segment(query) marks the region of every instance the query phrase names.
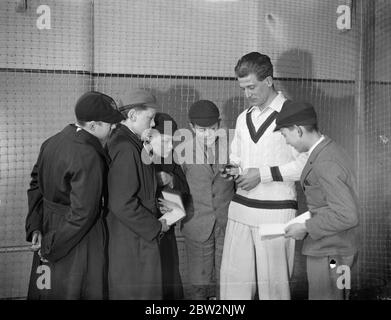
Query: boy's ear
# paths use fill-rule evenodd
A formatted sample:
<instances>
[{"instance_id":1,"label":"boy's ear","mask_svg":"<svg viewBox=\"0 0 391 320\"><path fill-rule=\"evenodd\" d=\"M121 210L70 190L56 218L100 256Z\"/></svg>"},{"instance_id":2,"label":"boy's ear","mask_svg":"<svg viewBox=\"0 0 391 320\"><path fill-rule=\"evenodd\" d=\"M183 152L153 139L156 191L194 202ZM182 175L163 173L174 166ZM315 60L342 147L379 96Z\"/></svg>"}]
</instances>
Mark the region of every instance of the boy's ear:
<instances>
[{"instance_id":1,"label":"boy's ear","mask_svg":"<svg viewBox=\"0 0 391 320\"><path fill-rule=\"evenodd\" d=\"M299 137L302 137L303 133L303 131L301 127L300 126L296 126L297 128L298 133Z\"/></svg>"},{"instance_id":2,"label":"boy's ear","mask_svg":"<svg viewBox=\"0 0 391 320\"><path fill-rule=\"evenodd\" d=\"M130 109L128 112L128 118L132 120L132 121L136 121L137 119L137 113L135 109Z\"/></svg>"},{"instance_id":3,"label":"boy's ear","mask_svg":"<svg viewBox=\"0 0 391 320\"><path fill-rule=\"evenodd\" d=\"M87 123L86 126L89 130L94 131L95 131L96 126L96 122L95 121L91 121Z\"/></svg>"}]
</instances>

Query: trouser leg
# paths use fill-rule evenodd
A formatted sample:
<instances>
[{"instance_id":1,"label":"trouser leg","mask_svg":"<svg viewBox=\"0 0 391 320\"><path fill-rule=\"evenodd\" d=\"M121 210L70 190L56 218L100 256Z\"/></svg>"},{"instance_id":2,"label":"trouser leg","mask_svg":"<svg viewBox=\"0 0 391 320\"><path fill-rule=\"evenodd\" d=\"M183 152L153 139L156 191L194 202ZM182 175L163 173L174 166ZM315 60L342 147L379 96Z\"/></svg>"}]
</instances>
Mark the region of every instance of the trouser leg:
<instances>
[{"instance_id":1,"label":"trouser leg","mask_svg":"<svg viewBox=\"0 0 391 320\"><path fill-rule=\"evenodd\" d=\"M220 274L220 298L223 300L235 299L240 300L251 300L254 296L256 287L255 268L255 259L254 246L250 227L232 220L228 219L227 228L226 228L223 252Z\"/></svg>"},{"instance_id":2,"label":"trouser leg","mask_svg":"<svg viewBox=\"0 0 391 320\"><path fill-rule=\"evenodd\" d=\"M215 267L216 289L216 295L217 299L220 299L220 275L222 258L223 252L225 233L225 226L216 226L215 231L215 261L214 265Z\"/></svg>"},{"instance_id":3,"label":"trouser leg","mask_svg":"<svg viewBox=\"0 0 391 320\"><path fill-rule=\"evenodd\" d=\"M294 240L281 237L260 237L258 228L254 228L253 233L256 250L257 280L258 284L258 295L260 300L290 300L290 291L289 280L293 268L294 248Z\"/></svg>"},{"instance_id":4,"label":"trouser leg","mask_svg":"<svg viewBox=\"0 0 391 320\"><path fill-rule=\"evenodd\" d=\"M350 271L354 261L354 255L350 256L329 256L321 257L307 256L307 272L309 292L309 300L343 300L348 299L351 275Z\"/></svg>"},{"instance_id":5,"label":"trouser leg","mask_svg":"<svg viewBox=\"0 0 391 320\"><path fill-rule=\"evenodd\" d=\"M191 299L196 300L206 300L210 295L210 287L213 282L214 253L214 236L212 235L207 241L203 242L195 241L187 238L185 239L186 245L190 286L191 286L190 291Z\"/></svg>"}]
</instances>

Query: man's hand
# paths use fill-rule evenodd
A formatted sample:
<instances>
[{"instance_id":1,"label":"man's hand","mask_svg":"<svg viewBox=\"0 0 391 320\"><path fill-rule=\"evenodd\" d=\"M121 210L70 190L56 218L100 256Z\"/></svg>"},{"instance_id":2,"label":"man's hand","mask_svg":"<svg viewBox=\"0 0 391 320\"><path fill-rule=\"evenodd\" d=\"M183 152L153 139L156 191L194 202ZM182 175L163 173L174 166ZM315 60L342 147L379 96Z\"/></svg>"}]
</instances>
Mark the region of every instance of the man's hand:
<instances>
[{"instance_id":1,"label":"man's hand","mask_svg":"<svg viewBox=\"0 0 391 320\"><path fill-rule=\"evenodd\" d=\"M296 240L303 240L307 234L307 230L305 224L306 223L295 223L286 227L285 232L285 237L291 237L295 239Z\"/></svg>"},{"instance_id":2,"label":"man's hand","mask_svg":"<svg viewBox=\"0 0 391 320\"><path fill-rule=\"evenodd\" d=\"M164 233L168 231L170 227L168 225L165 219L160 219L162 220L158 220L161 222L162 226L161 232Z\"/></svg>"},{"instance_id":3,"label":"man's hand","mask_svg":"<svg viewBox=\"0 0 391 320\"><path fill-rule=\"evenodd\" d=\"M258 168L250 168L245 170L244 174L240 176L236 179L237 186L242 189L246 191L248 191L254 188L261 182L260 173Z\"/></svg>"},{"instance_id":4,"label":"man's hand","mask_svg":"<svg viewBox=\"0 0 391 320\"><path fill-rule=\"evenodd\" d=\"M169 185L170 188L173 188L173 176L167 172L161 171L157 173L157 178L159 186L164 186Z\"/></svg>"},{"instance_id":5,"label":"man's hand","mask_svg":"<svg viewBox=\"0 0 391 320\"><path fill-rule=\"evenodd\" d=\"M231 180L235 180L236 178L239 174L240 170L238 166L233 164L228 164L221 168L219 168L220 174L223 178L230 181Z\"/></svg>"},{"instance_id":6,"label":"man's hand","mask_svg":"<svg viewBox=\"0 0 391 320\"><path fill-rule=\"evenodd\" d=\"M42 235L40 231L38 230L37 230L33 232L31 244L31 250L36 251L40 249L41 247Z\"/></svg>"}]
</instances>

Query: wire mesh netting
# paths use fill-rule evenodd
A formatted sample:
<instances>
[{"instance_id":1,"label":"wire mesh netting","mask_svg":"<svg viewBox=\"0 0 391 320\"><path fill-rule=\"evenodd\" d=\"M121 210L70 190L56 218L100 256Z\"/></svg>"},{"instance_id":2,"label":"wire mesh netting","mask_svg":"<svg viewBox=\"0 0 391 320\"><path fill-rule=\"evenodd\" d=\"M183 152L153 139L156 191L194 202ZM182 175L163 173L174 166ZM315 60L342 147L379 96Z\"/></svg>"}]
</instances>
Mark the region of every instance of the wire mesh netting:
<instances>
[{"instance_id":1,"label":"wire mesh netting","mask_svg":"<svg viewBox=\"0 0 391 320\"><path fill-rule=\"evenodd\" d=\"M359 170L362 177L361 181L362 225L363 230L362 237L364 250L362 250L361 265L362 282L364 286L373 286L373 282L383 284L390 279L391 257L391 232L391 202L390 198L391 190L391 179L390 175L391 163L391 115L390 111L391 85L391 25L390 21L391 11L391 1L375 1L367 4L365 29L366 45L363 52L364 72L363 76L365 104L363 110L363 129L361 142L362 150L360 154L361 164Z\"/></svg>"},{"instance_id":2,"label":"wire mesh netting","mask_svg":"<svg viewBox=\"0 0 391 320\"><path fill-rule=\"evenodd\" d=\"M97 90L116 97L129 89L137 87L151 90L157 97L161 110L172 115L181 127L187 126L187 112L191 104L198 99L210 99L218 105L225 125L233 129L238 114L247 106L234 76L233 67L242 55L251 51L259 51L270 56L274 65L276 87L288 97L313 102L319 115L321 130L343 146L357 163L360 186L362 245L356 271L357 280L365 286L374 279L390 280L390 197L391 191L390 156L391 41L391 2L384 0L368 1L258 0L224 1L176 0L54 1L28 0L26 11L15 11L15 0L0 1L0 106L0 274L0 298L26 297L31 255L25 242L24 223L27 211L26 189L29 183L29 175L43 141L74 120L73 107L78 97L87 90ZM346 5L352 9L352 29L340 31L336 25L338 5ZM305 265L298 245L293 282L298 288L305 280ZM42 4L50 8L51 29L37 28L38 9ZM178 230L181 271L186 284L187 270L183 240ZM360 56L364 62L364 85L359 87ZM362 35L359 27L363 17L367 23ZM361 102L363 113L356 112ZM365 37L363 50L358 50Z\"/></svg>"}]
</instances>

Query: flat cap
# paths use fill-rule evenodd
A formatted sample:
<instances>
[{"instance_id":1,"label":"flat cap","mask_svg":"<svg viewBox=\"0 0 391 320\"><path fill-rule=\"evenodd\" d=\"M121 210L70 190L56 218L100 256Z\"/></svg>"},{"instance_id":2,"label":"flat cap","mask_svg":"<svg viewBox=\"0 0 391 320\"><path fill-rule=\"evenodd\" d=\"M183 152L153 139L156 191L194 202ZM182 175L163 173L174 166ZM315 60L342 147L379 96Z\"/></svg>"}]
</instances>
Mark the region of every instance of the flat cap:
<instances>
[{"instance_id":1,"label":"flat cap","mask_svg":"<svg viewBox=\"0 0 391 320\"><path fill-rule=\"evenodd\" d=\"M119 97L119 110L122 111L127 109L131 109L133 106L140 105L145 105L149 107L156 108L158 107L156 98L153 94L148 91L140 89L131 89L126 92L126 93Z\"/></svg>"},{"instance_id":2,"label":"flat cap","mask_svg":"<svg viewBox=\"0 0 391 320\"><path fill-rule=\"evenodd\" d=\"M191 105L188 115L190 121L193 123L203 127L207 127L212 125L219 121L220 115L219 110L216 105L212 102L208 100L199 100Z\"/></svg>"},{"instance_id":3,"label":"flat cap","mask_svg":"<svg viewBox=\"0 0 391 320\"><path fill-rule=\"evenodd\" d=\"M84 94L79 98L76 104L75 109L75 113L77 120L84 121L100 121L108 123L118 123L125 119L118 110L115 101L109 96L99 92L92 91Z\"/></svg>"},{"instance_id":4,"label":"flat cap","mask_svg":"<svg viewBox=\"0 0 391 320\"><path fill-rule=\"evenodd\" d=\"M276 119L276 126L274 131L277 131L284 127L289 127L295 125L299 126L302 125L312 125L317 123L317 116L314 107L310 103L298 101L286 100L283 105Z\"/></svg>"},{"instance_id":5,"label":"flat cap","mask_svg":"<svg viewBox=\"0 0 391 320\"><path fill-rule=\"evenodd\" d=\"M155 123L154 129L158 130L161 134L168 134L168 132L165 133L164 130L165 126L165 122L169 122L168 124L166 123L166 126L171 126L171 136L177 129L177 124L173 118L168 114L167 113L157 112L155 115L154 121Z\"/></svg>"}]
</instances>

